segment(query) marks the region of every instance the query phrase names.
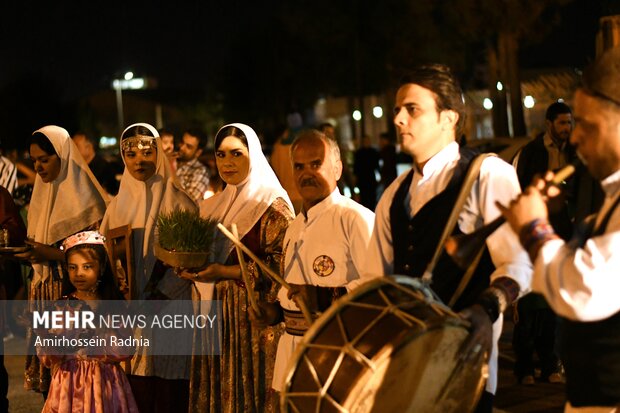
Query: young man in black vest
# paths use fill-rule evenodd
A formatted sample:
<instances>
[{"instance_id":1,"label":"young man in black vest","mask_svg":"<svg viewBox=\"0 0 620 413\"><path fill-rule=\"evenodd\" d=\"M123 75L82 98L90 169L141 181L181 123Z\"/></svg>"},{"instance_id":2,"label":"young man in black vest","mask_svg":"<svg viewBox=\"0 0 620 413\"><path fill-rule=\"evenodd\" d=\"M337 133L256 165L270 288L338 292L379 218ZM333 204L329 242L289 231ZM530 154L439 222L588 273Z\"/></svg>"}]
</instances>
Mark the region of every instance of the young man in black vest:
<instances>
[{"instance_id":1,"label":"young man in black vest","mask_svg":"<svg viewBox=\"0 0 620 413\"><path fill-rule=\"evenodd\" d=\"M533 290L543 294L554 311L565 319L561 324L561 357L566 370L567 400L566 412L617 412L620 405L620 301L617 296L620 289L620 209L618 205L620 201L620 48L614 48L607 51L584 72L581 88L576 91L574 98L574 114L576 125L570 139L592 176L600 181L605 193L605 200L598 214L585 221L582 231L569 242L562 240L548 223L548 210L541 193L545 186L544 181L538 180L507 208L503 208L503 213L529 253L535 269L532 282Z\"/></svg>"},{"instance_id":2,"label":"young man in black vest","mask_svg":"<svg viewBox=\"0 0 620 413\"><path fill-rule=\"evenodd\" d=\"M367 259L367 272L376 275L403 274L413 277L422 277L439 243L440 237L463 184L465 175L476 153L468 148L460 148L455 138L462 135L466 112L461 89L458 82L447 67L442 65L429 65L416 68L402 81L396 96L394 122L403 150L413 157L413 169L399 177L386 189L376 209L376 221ZM488 249L470 283L453 307L472 323L472 333L463 353L472 360L481 349L490 352L489 364L490 372L486 388L477 411L491 412L493 396L497 383L497 343L502 329L502 312L522 291L528 289L531 276L531 265L525 252L507 226L503 226L487 239L486 245ZM516 174L513 167L495 156L483 160L478 176L459 215L458 223L453 233L469 233L500 215L494 200L512 200L520 191ZM449 303L464 273L444 251L435 268L430 286L445 303Z\"/></svg>"}]
</instances>

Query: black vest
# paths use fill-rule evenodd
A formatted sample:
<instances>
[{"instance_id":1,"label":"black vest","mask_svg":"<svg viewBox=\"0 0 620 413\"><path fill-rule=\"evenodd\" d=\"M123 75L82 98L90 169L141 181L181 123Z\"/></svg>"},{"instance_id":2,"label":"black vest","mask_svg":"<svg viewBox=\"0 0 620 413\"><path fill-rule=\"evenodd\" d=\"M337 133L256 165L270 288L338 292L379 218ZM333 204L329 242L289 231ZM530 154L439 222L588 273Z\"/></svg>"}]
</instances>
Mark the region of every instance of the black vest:
<instances>
[{"instance_id":1,"label":"black vest","mask_svg":"<svg viewBox=\"0 0 620 413\"><path fill-rule=\"evenodd\" d=\"M589 406L615 406L620 403L620 312L604 320L593 322L580 322L562 319L561 324L561 355L565 368L567 380L567 396L572 405L576 407ZM613 211L617 208L619 202L615 203L597 230L589 236L581 238L584 239L603 234Z\"/></svg>"},{"instance_id":2,"label":"black vest","mask_svg":"<svg viewBox=\"0 0 620 413\"><path fill-rule=\"evenodd\" d=\"M455 167L454 174L444 191L434 197L418 211L413 218L409 218L405 204L407 195L413 178L413 170L411 170L396 192L390 208L390 218L394 255L394 273L416 277L421 277L432 258L448 218L457 199L469 166L478 152L467 148L460 148L460 159ZM456 289L465 271L460 269L444 250L434 270L431 287L444 303L448 303ZM494 268L486 247L483 256L472 279L453 308L457 311L472 304L478 296L489 284L489 277ZM453 235L462 233L456 225Z\"/></svg>"},{"instance_id":3,"label":"black vest","mask_svg":"<svg viewBox=\"0 0 620 413\"><path fill-rule=\"evenodd\" d=\"M548 168L549 158L548 151L544 143L544 134L541 134L522 148L516 170L522 190L531 184L535 175L543 177ZM569 203L574 203L574 189L575 181L574 176L567 179L567 183L563 189L566 199L564 207L554 213L550 213L549 220L557 234L565 240L569 240L573 232L573 226L571 216L575 214L569 210L576 209L572 204L569 208ZM575 148L567 143L564 152L568 162L572 162L576 158Z\"/></svg>"}]
</instances>

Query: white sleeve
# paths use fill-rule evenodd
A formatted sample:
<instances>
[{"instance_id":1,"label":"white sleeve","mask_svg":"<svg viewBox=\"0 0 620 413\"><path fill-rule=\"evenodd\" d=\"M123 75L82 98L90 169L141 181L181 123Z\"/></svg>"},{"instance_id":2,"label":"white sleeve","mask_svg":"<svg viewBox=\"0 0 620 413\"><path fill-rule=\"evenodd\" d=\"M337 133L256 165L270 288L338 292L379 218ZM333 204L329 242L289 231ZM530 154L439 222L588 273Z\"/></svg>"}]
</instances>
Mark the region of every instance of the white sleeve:
<instances>
[{"instance_id":1,"label":"white sleeve","mask_svg":"<svg viewBox=\"0 0 620 413\"><path fill-rule=\"evenodd\" d=\"M506 223L488 237L486 243L494 265L496 269L491 276L491 281L501 277L508 277L516 281L520 287L521 294L529 292L531 285L532 265L527 252L523 249L517 236ZM512 166L498 158L493 157L485 160L481 166L479 185L479 208L485 224L491 222L501 215L496 202L507 205L520 194L520 188L516 172Z\"/></svg>"},{"instance_id":2,"label":"white sleeve","mask_svg":"<svg viewBox=\"0 0 620 413\"><path fill-rule=\"evenodd\" d=\"M350 221L348 232L350 247L351 258L356 270L358 274L362 274L364 269L369 244L373 230L375 218L375 214L369 210L362 210L352 214L352 218Z\"/></svg>"},{"instance_id":3,"label":"white sleeve","mask_svg":"<svg viewBox=\"0 0 620 413\"><path fill-rule=\"evenodd\" d=\"M616 209L613 223L609 224L607 233L589 239L582 248L573 248L561 240L548 241L541 249L535 261L533 289L545 296L553 310L558 314L569 319L585 322L603 320L620 311L620 300L617 295L620 290L620 254L616 253L620 250L620 211Z\"/></svg>"},{"instance_id":4,"label":"white sleeve","mask_svg":"<svg viewBox=\"0 0 620 413\"><path fill-rule=\"evenodd\" d=\"M393 243L391 231L390 214L390 208L395 194L402 180L397 178L384 192L375 210L375 221L373 231L368 248L365 260L365 264L361 273L363 279L368 279L392 274L394 270L394 258Z\"/></svg>"}]
</instances>

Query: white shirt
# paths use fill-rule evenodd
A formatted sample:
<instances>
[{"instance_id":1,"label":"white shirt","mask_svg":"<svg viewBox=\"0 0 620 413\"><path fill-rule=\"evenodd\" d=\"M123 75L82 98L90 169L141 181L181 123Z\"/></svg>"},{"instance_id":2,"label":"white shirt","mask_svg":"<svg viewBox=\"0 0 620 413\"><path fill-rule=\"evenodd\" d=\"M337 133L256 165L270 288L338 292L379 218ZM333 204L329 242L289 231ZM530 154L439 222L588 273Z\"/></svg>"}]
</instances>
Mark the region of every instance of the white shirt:
<instances>
[{"instance_id":1,"label":"white shirt","mask_svg":"<svg viewBox=\"0 0 620 413\"><path fill-rule=\"evenodd\" d=\"M479 179L475 182L458 220L458 226L463 233L469 233L498 217L500 213L495 204L496 201L506 205L521 192L514 168L499 158L491 157L484 160L481 166ZM454 169L460 157L458 144L453 142L429 160L425 165L422 172L414 170L414 175L406 199L409 216L413 217L424 205L446 188L454 173ZM488 238L486 243L496 269L491 276L491 280L504 276L510 277L519 283L522 291L529 291L532 269L528 255L522 248L518 239L508 225L504 224ZM407 174L399 176L385 191L376 208L376 220L365 267L369 275L391 275L394 269L394 257L390 218L390 208L395 194Z\"/></svg>"},{"instance_id":2,"label":"white shirt","mask_svg":"<svg viewBox=\"0 0 620 413\"><path fill-rule=\"evenodd\" d=\"M506 205L521 192L517 176L513 167L497 157L489 157L482 162L479 178L475 183L458 219L458 226L463 233L469 233L498 217L500 213L495 204L496 200ZM424 205L446 188L453 175L460 156L458 143L453 142L440 151L425 164L422 171L414 170L413 179L406 198L409 216L413 217ZM529 291L532 271L532 267L528 256L521 246L518 239L508 224L504 224L488 238L486 243L496 270L491 274L491 280L506 276L516 281L519 285L522 293ZM394 274L394 256L390 217L390 208L396 192L406 177L406 173L401 175L386 189L377 206L375 226L369 248L365 269L368 277ZM493 346L489 361L489 376L486 389L491 393L495 392L497 381L497 343L501 334L503 320L501 316L493 325ZM443 227L436 230L443 231Z\"/></svg>"},{"instance_id":3,"label":"white shirt","mask_svg":"<svg viewBox=\"0 0 620 413\"><path fill-rule=\"evenodd\" d=\"M374 222L374 213L356 202L340 194L338 187L327 198L309 209L306 217L302 211L288 227L284 240L284 275L287 282L294 284L305 284L326 287L340 287L360 278ZM279 342L274 371L273 386L276 390L281 391L288 365L296 347L303 337L283 333ZM281 306L285 309L299 311L295 303L287 298L287 289L281 288L278 295Z\"/></svg>"},{"instance_id":4,"label":"white shirt","mask_svg":"<svg viewBox=\"0 0 620 413\"><path fill-rule=\"evenodd\" d=\"M532 287L534 291L542 293L556 313L571 320L588 322L606 319L620 310L620 300L617 295L620 290L620 278L618 274L620 267L620 207L617 207L612 214L604 234L588 239L583 248L575 248L560 240L548 241L541 249L535 261ZM596 218L596 228L600 223L620 194L620 170L601 181L606 196L600 212Z\"/></svg>"},{"instance_id":5,"label":"white shirt","mask_svg":"<svg viewBox=\"0 0 620 413\"><path fill-rule=\"evenodd\" d=\"M555 143L547 131L543 137L543 141L548 153L548 170L557 170L565 166L568 162L566 155L565 148L568 142L564 141L558 146L556 142Z\"/></svg>"}]
</instances>

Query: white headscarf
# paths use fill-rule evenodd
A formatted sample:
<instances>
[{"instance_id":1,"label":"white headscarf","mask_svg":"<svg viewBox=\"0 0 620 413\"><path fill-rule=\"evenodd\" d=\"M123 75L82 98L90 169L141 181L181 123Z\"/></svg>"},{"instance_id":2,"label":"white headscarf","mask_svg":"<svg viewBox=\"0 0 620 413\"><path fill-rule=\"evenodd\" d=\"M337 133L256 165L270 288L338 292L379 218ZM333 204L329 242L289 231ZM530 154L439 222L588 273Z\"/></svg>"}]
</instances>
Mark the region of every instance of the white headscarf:
<instances>
[{"instance_id":1,"label":"white headscarf","mask_svg":"<svg viewBox=\"0 0 620 413\"><path fill-rule=\"evenodd\" d=\"M259 220L277 198L281 198L286 201L290 209L294 211L290 200L264 155L258 138L254 130L245 124L234 123L223 126L220 130L230 127L235 127L243 131L247 139L249 156L249 169L247 177L237 185L227 185L223 191L202 202L200 206L201 216L214 219L220 222L229 229L232 223L236 223L240 239L244 237ZM225 236L218 231L211 253L211 262L225 263L234 246Z\"/></svg>"},{"instance_id":2,"label":"white headscarf","mask_svg":"<svg viewBox=\"0 0 620 413\"><path fill-rule=\"evenodd\" d=\"M150 277L156 260L153 250L154 233L159 212L166 212L178 208L189 210L198 210L194 202L181 187L176 178L165 155L157 130L151 125L144 123L137 123L127 127L121 136L129 129L137 126L141 126L148 129L155 138L157 147L156 168L155 174L145 182L135 179L126 168L121 179L118 195L113 199L108 208L101 226L101 232L105 235L109 229L130 224L132 229L134 242L134 261L136 289L140 297Z\"/></svg>"},{"instance_id":3,"label":"white headscarf","mask_svg":"<svg viewBox=\"0 0 620 413\"><path fill-rule=\"evenodd\" d=\"M49 139L60 159L61 164L59 174L53 182L45 183L37 173L28 213L28 237L38 242L49 245L59 241L100 221L104 215L108 201L108 196L96 179L66 130L58 126L48 125L32 133L41 133ZM36 263L32 265L34 270L33 285L47 280L50 274L50 266Z\"/></svg>"}]
</instances>

